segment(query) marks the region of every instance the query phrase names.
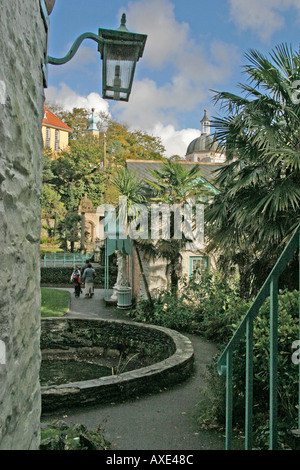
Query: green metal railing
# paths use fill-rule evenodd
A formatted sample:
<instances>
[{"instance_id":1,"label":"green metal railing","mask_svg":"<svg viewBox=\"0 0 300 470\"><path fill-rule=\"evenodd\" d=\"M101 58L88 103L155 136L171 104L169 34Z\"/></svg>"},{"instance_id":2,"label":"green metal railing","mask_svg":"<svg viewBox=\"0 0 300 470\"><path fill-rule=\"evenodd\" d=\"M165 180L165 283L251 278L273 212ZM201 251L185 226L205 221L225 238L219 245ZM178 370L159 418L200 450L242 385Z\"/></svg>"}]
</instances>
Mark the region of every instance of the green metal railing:
<instances>
[{"instance_id":1,"label":"green metal railing","mask_svg":"<svg viewBox=\"0 0 300 470\"><path fill-rule=\"evenodd\" d=\"M55 253L46 253L45 252L43 262L45 268L48 264L56 268L57 264L64 267L68 264L72 263L72 265L78 264L82 264L86 261L84 260L91 258L92 254L92 253L88 254L74 253L65 253L59 252Z\"/></svg>"},{"instance_id":2,"label":"green metal railing","mask_svg":"<svg viewBox=\"0 0 300 470\"><path fill-rule=\"evenodd\" d=\"M247 313L234 335L224 350L218 361L218 371L220 375L226 376L226 449L230 450L232 446L233 390L233 354L240 341L246 337L246 367L245 412L245 449L248 450L252 449L253 405L253 322L266 298L270 297L270 364L269 368L270 374L269 408L270 418L270 438L269 447L271 451L277 449L278 429L278 313L278 283L279 277L298 248L300 253L300 223L275 265ZM298 409L298 426L300 430L300 364L299 371L298 394L299 398ZM299 286L299 341L300 339L300 284ZM300 282L300 258L299 260L299 284Z\"/></svg>"}]
</instances>

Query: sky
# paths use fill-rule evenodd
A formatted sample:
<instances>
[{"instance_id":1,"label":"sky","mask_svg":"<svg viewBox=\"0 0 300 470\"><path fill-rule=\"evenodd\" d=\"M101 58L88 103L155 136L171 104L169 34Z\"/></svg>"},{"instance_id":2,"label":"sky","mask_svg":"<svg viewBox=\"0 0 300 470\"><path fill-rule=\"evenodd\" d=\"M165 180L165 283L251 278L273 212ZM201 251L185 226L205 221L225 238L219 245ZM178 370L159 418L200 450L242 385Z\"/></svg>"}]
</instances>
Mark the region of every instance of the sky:
<instances>
[{"instance_id":1,"label":"sky","mask_svg":"<svg viewBox=\"0 0 300 470\"><path fill-rule=\"evenodd\" d=\"M200 122L206 108L210 117L218 116L221 111L213 101L214 91L226 91L240 93L238 84L246 80L242 65L246 65L245 53L250 49L256 49L267 55L280 43L291 44L295 50L299 50L300 0L63 0L57 0L50 18L49 55L62 58L68 51L76 38L84 32L98 33L98 28L117 29L123 12L127 14L127 27L130 31L148 35L144 54L137 64L131 95L128 103L102 99L102 66L96 43L88 39L84 41L74 58L67 64L58 66L48 65L48 87L45 91L47 101L61 106L68 111L76 107L83 107L109 113L113 119L128 126L129 130L140 130L161 138L166 150L165 156L179 155L184 158L189 142L200 135Z\"/></svg>"}]
</instances>

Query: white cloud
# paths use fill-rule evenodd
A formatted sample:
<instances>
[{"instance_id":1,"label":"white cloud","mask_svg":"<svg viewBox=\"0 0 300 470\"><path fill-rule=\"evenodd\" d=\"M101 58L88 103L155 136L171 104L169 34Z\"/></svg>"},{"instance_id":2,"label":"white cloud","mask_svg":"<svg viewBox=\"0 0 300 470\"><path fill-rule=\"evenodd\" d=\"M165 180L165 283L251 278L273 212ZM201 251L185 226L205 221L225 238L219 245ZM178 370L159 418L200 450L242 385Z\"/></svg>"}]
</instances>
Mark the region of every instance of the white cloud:
<instances>
[{"instance_id":1,"label":"white cloud","mask_svg":"<svg viewBox=\"0 0 300 470\"><path fill-rule=\"evenodd\" d=\"M83 96L78 94L74 91L67 85L65 83L61 83L59 88L51 86L45 90L45 96L47 101L60 106L67 111L72 111L73 108L83 108L90 109L94 108L98 112L104 112L110 115L109 109L109 105L107 101L102 98L99 94L94 92L89 94L88 96Z\"/></svg>"},{"instance_id":2,"label":"white cloud","mask_svg":"<svg viewBox=\"0 0 300 470\"><path fill-rule=\"evenodd\" d=\"M135 78L130 99L126 105L121 103L113 104L112 108L120 120L130 126L138 125L142 129L154 127L157 122L161 122L164 126L171 125L178 127L177 117L184 112L195 112L195 120L201 119L203 110L211 99L210 89L222 83L222 87L230 77L234 66L238 60L237 47L226 43L214 41L210 42L196 43L191 34L189 25L176 19L173 4L170 0L130 0L127 11L127 26L131 30L148 34L144 55L141 62L137 64L137 70L142 66L144 70L158 68L160 73L160 81Z\"/></svg>"},{"instance_id":3,"label":"white cloud","mask_svg":"<svg viewBox=\"0 0 300 470\"><path fill-rule=\"evenodd\" d=\"M143 0L139 1L130 1L127 12L128 24L128 29L138 32L142 32L148 35L145 51L143 59L152 67L160 67L177 59L179 53L183 53L185 47L188 41L188 37L190 30L189 25L185 22L180 23L176 20L174 12L174 5L168 0Z\"/></svg>"},{"instance_id":4,"label":"white cloud","mask_svg":"<svg viewBox=\"0 0 300 470\"><path fill-rule=\"evenodd\" d=\"M274 33L282 28L285 23L283 12L294 7L300 16L300 1L298 0L229 0L231 11L231 18L241 30L252 30L258 34L263 41L268 41Z\"/></svg>"},{"instance_id":5,"label":"white cloud","mask_svg":"<svg viewBox=\"0 0 300 470\"><path fill-rule=\"evenodd\" d=\"M161 123L157 123L154 127L152 131L152 135L161 137L162 143L166 149L166 155L168 158L174 155L178 155L184 159L186 152L187 148L191 141L200 136L200 131L196 129L187 129L177 130L171 125L165 126Z\"/></svg>"},{"instance_id":6,"label":"white cloud","mask_svg":"<svg viewBox=\"0 0 300 470\"><path fill-rule=\"evenodd\" d=\"M143 130L151 135L161 138L163 144L166 149L165 156L170 157L175 154L184 157L188 145L192 140L200 135L200 129L187 129L177 130L172 124L166 125L159 121L159 112L155 113L154 108L148 121L146 120L143 121L143 126L137 121L138 117L132 115L130 120L132 124L129 126L131 130ZM59 105L67 111L71 111L74 107L90 109L94 107L97 112L103 111L110 114L108 102L103 100L98 93L92 93L87 96L83 96L78 94L64 83L61 83L60 88L50 87L45 90L46 96L46 100L52 103ZM145 91L144 86L148 91L152 87L155 95L156 87L154 82L149 81L149 83L141 83L137 94L135 99L139 100L139 92L142 93ZM151 101L152 94L148 99ZM139 83L136 88L139 88Z\"/></svg>"}]
</instances>

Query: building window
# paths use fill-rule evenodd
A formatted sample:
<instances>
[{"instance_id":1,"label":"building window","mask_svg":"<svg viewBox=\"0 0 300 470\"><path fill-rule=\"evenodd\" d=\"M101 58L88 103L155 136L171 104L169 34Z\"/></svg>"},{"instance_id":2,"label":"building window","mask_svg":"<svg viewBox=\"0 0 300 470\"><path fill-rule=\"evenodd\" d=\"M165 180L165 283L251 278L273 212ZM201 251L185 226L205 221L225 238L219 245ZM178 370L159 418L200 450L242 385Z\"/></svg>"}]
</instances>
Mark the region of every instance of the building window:
<instances>
[{"instance_id":1,"label":"building window","mask_svg":"<svg viewBox=\"0 0 300 470\"><path fill-rule=\"evenodd\" d=\"M208 269L209 265L209 260L207 256L196 256L194 257L190 257L190 273L189 271L190 276L195 275L196 280L200 279L202 274Z\"/></svg>"},{"instance_id":2,"label":"building window","mask_svg":"<svg viewBox=\"0 0 300 470\"><path fill-rule=\"evenodd\" d=\"M60 138L60 134L59 130L55 130L55 150L57 153L60 149L59 146Z\"/></svg>"},{"instance_id":3,"label":"building window","mask_svg":"<svg viewBox=\"0 0 300 470\"><path fill-rule=\"evenodd\" d=\"M46 137L45 146L46 148L50 148L50 142L51 132L50 128L47 127L46 130Z\"/></svg>"}]
</instances>

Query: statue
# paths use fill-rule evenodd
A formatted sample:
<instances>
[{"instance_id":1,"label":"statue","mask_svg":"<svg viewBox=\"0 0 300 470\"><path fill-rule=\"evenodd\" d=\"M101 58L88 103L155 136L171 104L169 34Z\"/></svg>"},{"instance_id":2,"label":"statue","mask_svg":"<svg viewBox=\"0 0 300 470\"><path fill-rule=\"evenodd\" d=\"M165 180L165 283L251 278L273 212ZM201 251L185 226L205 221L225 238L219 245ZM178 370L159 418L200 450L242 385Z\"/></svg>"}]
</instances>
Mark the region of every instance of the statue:
<instances>
[{"instance_id":1,"label":"statue","mask_svg":"<svg viewBox=\"0 0 300 470\"><path fill-rule=\"evenodd\" d=\"M117 253L117 262L118 270L117 279L115 284L113 288L113 293L111 297L111 300L117 300L117 291L118 287L123 286L127 286L128 284L126 273L126 264L127 266L126 260L126 256L123 252L119 250Z\"/></svg>"}]
</instances>

